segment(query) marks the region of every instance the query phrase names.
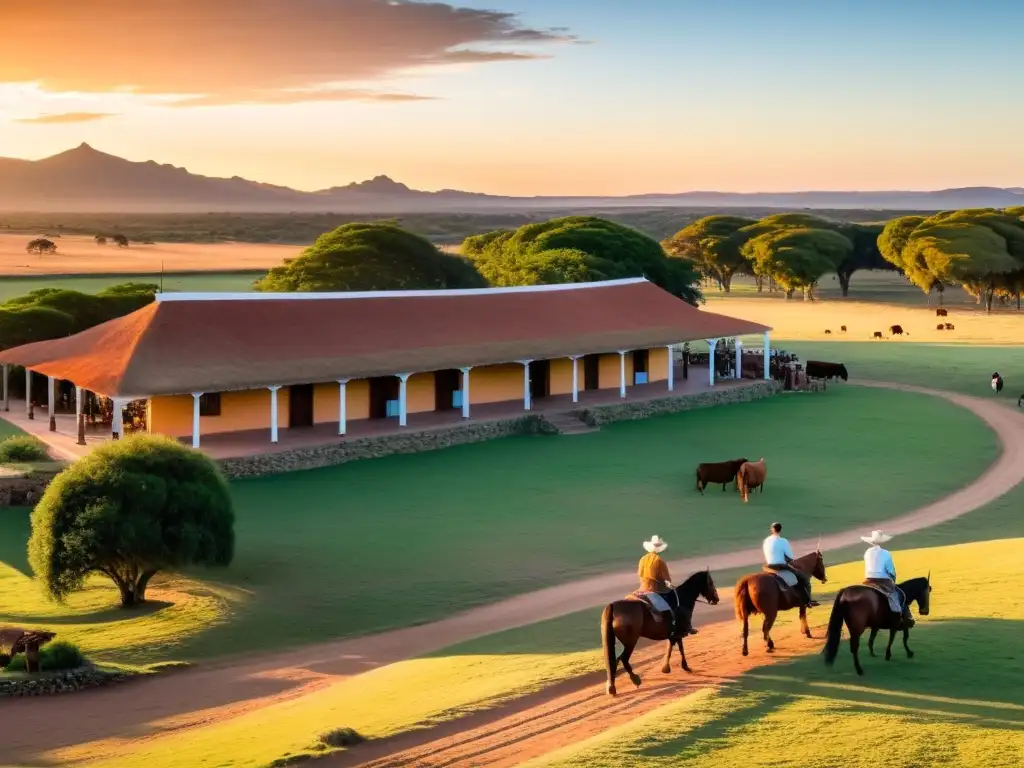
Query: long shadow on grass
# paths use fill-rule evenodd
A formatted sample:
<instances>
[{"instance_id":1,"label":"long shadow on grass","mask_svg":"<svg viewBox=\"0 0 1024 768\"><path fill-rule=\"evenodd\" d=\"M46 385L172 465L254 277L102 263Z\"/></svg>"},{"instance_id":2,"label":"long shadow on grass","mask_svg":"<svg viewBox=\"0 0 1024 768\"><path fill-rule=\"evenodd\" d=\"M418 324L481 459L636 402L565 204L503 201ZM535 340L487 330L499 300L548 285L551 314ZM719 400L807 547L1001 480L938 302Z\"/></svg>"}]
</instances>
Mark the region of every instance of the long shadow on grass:
<instances>
[{"instance_id":1,"label":"long shadow on grass","mask_svg":"<svg viewBox=\"0 0 1024 768\"><path fill-rule=\"evenodd\" d=\"M869 657L865 642L861 647L861 660L866 674L861 678L854 673L846 634L834 669L826 668L820 655L800 659L762 672L749 672L730 687L740 692L797 698L827 699L852 712L887 713L933 723L937 721L1024 730L1024 646L1021 642L1024 621L994 619L924 620L911 632L910 645L916 656L908 660L897 637L891 662L884 661L885 634L876 640L876 658Z\"/></svg>"},{"instance_id":2,"label":"long shadow on grass","mask_svg":"<svg viewBox=\"0 0 1024 768\"><path fill-rule=\"evenodd\" d=\"M173 607L174 603L166 601L158 601L148 600L143 604L127 609L115 606L91 613L56 616L48 614L39 615L31 614L4 614L6 623L35 623L51 625L78 625L101 624L137 619L141 617L150 616L166 608Z\"/></svg>"}]
</instances>

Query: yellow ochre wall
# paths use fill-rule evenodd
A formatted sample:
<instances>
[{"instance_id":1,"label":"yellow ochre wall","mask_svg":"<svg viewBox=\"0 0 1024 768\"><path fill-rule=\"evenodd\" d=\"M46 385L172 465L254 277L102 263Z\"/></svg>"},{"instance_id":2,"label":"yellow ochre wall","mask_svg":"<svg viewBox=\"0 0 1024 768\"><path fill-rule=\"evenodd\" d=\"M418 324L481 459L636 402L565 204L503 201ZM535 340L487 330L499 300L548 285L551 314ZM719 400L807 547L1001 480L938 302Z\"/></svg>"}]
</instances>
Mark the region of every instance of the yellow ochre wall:
<instances>
[{"instance_id":1,"label":"yellow ochre wall","mask_svg":"<svg viewBox=\"0 0 1024 768\"><path fill-rule=\"evenodd\" d=\"M265 389L221 393L221 416L201 416L200 434L210 434L270 428L270 391ZM524 366L514 363L473 368L470 375L470 405L523 400ZM176 437L189 437L192 432L193 398L189 395L153 397L148 401L147 418L149 431ZM431 412L435 406L434 373L419 373L410 377L407 384L408 413ZM319 423L338 422L339 384L332 382L314 386L314 422ZM351 421L369 418L369 381L353 380L346 385L346 418ZM550 360L550 395L569 395L572 390L572 361L565 358ZM619 389L619 354L602 354L599 363L599 388L604 389ZM667 380L668 352L664 347L649 350L649 382ZM278 425L283 429L288 427L288 386L278 390ZM632 354L626 354L627 385L632 386L633 374ZM578 373L580 391L585 384L582 359Z\"/></svg>"}]
</instances>

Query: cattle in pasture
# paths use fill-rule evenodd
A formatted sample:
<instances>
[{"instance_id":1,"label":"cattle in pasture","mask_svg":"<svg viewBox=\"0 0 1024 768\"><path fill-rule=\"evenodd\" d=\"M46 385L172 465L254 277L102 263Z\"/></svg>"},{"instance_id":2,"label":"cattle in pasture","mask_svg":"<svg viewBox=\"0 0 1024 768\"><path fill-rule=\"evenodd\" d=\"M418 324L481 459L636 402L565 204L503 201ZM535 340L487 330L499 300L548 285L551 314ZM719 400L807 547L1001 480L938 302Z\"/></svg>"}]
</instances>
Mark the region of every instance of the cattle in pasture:
<instances>
[{"instance_id":1,"label":"cattle in pasture","mask_svg":"<svg viewBox=\"0 0 1024 768\"><path fill-rule=\"evenodd\" d=\"M711 484L721 484L724 492L727 483L736 481L737 472L742 465L748 461L746 458L740 458L729 461L713 463L700 463L696 469L697 489L703 494L704 488Z\"/></svg>"},{"instance_id":2,"label":"cattle in pasture","mask_svg":"<svg viewBox=\"0 0 1024 768\"><path fill-rule=\"evenodd\" d=\"M846 325L842 325L841 328L841 332L847 332L847 327Z\"/></svg>"},{"instance_id":3,"label":"cattle in pasture","mask_svg":"<svg viewBox=\"0 0 1024 768\"><path fill-rule=\"evenodd\" d=\"M873 339L882 339L883 335L881 331L875 331L873 334Z\"/></svg>"},{"instance_id":4,"label":"cattle in pasture","mask_svg":"<svg viewBox=\"0 0 1024 768\"><path fill-rule=\"evenodd\" d=\"M805 371L808 378L825 379L840 378L846 382L848 379L848 373L844 364L818 361L807 361L805 367Z\"/></svg>"},{"instance_id":5,"label":"cattle in pasture","mask_svg":"<svg viewBox=\"0 0 1024 768\"><path fill-rule=\"evenodd\" d=\"M1001 393L1004 386L1004 381L1000 374L997 372L993 374L991 380L991 387L996 394Z\"/></svg>"},{"instance_id":6,"label":"cattle in pasture","mask_svg":"<svg viewBox=\"0 0 1024 768\"><path fill-rule=\"evenodd\" d=\"M948 313L946 309L942 308L938 308L937 310L936 308L936 316L940 317L944 317L948 316Z\"/></svg>"},{"instance_id":7,"label":"cattle in pasture","mask_svg":"<svg viewBox=\"0 0 1024 768\"><path fill-rule=\"evenodd\" d=\"M748 501L750 491L759 488L762 494L767 474L765 459L762 457L758 462L746 462L740 466L736 476L737 487L744 502Z\"/></svg>"},{"instance_id":8,"label":"cattle in pasture","mask_svg":"<svg viewBox=\"0 0 1024 768\"><path fill-rule=\"evenodd\" d=\"M942 322L936 325L936 330L940 331L944 330L945 326Z\"/></svg>"},{"instance_id":9,"label":"cattle in pasture","mask_svg":"<svg viewBox=\"0 0 1024 768\"><path fill-rule=\"evenodd\" d=\"M890 326L889 330L892 335L904 335L904 331L901 325L898 324Z\"/></svg>"},{"instance_id":10,"label":"cattle in pasture","mask_svg":"<svg viewBox=\"0 0 1024 768\"><path fill-rule=\"evenodd\" d=\"M954 330L955 326L951 323L945 323L945 329L948 330Z\"/></svg>"},{"instance_id":11,"label":"cattle in pasture","mask_svg":"<svg viewBox=\"0 0 1024 768\"><path fill-rule=\"evenodd\" d=\"M830 334L833 332L829 329L827 329L823 332L826 334Z\"/></svg>"}]
</instances>

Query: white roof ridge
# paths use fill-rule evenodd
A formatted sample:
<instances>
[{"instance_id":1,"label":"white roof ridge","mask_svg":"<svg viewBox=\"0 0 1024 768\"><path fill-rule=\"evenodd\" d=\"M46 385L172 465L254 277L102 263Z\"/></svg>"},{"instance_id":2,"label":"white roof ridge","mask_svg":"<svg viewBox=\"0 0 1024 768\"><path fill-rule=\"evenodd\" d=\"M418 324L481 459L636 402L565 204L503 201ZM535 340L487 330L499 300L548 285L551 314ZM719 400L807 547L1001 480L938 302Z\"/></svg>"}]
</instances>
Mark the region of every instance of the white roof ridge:
<instances>
[{"instance_id":1,"label":"white roof ridge","mask_svg":"<svg viewBox=\"0 0 1024 768\"><path fill-rule=\"evenodd\" d=\"M648 282L644 277L629 278L590 282L548 285L497 287L465 289L450 289L395 291L262 293L258 292L185 292L157 293L156 302L217 301L309 300L332 300L395 298L419 298L526 293L554 292L616 286Z\"/></svg>"}]
</instances>

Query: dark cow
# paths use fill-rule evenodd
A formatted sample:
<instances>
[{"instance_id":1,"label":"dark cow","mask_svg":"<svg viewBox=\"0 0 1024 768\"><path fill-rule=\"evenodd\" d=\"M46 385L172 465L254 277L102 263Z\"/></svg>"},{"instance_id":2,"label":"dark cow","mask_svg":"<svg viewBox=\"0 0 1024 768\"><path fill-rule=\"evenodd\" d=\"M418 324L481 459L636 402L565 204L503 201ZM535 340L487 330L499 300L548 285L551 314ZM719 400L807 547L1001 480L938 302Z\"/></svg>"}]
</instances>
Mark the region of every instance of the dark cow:
<instances>
[{"instance_id":1,"label":"dark cow","mask_svg":"<svg viewBox=\"0 0 1024 768\"><path fill-rule=\"evenodd\" d=\"M945 323L945 329L948 330L954 330L955 328L953 324L951 323Z\"/></svg>"},{"instance_id":2,"label":"dark cow","mask_svg":"<svg viewBox=\"0 0 1024 768\"><path fill-rule=\"evenodd\" d=\"M829 329L827 329L823 332L826 334L830 334L833 332Z\"/></svg>"},{"instance_id":3,"label":"dark cow","mask_svg":"<svg viewBox=\"0 0 1024 768\"><path fill-rule=\"evenodd\" d=\"M945 324L941 323L940 323L936 325L936 330L941 331L945 329Z\"/></svg>"},{"instance_id":4,"label":"dark cow","mask_svg":"<svg viewBox=\"0 0 1024 768\"><path fill-rule=\"evenodd\" d=\"M805 367L805 371L808 378L827 379L840 378L846 382L848 379L848 373L844 364L818 361L807 361Z\"/></svg>"},{"instance_id":5,"label":"dark cow","mask_svg":"<svg viewBox=\"0 0 1024 768\"><path fill-rule=\"evenodd\" d=\"M875 339L881 339L883 338L883 334L879 331L875 331L873 335L874 340Z\"/></svg>"},{"instance_id":6,"label":"dark cow","mask_svg":"<svg viewBox=\"0 0 1024 768\"><path fill-rule=\"evenodd\" d=\"M696 469L696 488L703 494L704 488L711 484L721 484L724 492L728 482L735 482L737 473L740 467L749 460L745 458L740 458L730 461L715 463L700 463Z\"/></svg>"},{"instance_id":7,"label":"dark cow","mask_svg":"<svg viewBox=\"0 0 1024 768\"><path fill-rule=\"evenodd\" d=\"M1004 382L1002 377L997 373L993 373L991 381L991 387L997 394L1001 392L1004 386Z\"/></svg>"},{"instance_id":8,"label":"dark cow","mask_svg":"<svg viewBox=\"0 0 1024 768\"><path fill-rule=\"evenodd\" d=\"M847 332L847 327L846 325L842 325L841 327L841 331L843 332Z\"/></svg>"},{"instance_id":9,"label":"dark cow","mask_svg":"<svg viewBox=\"0 0 1024 768\"><path fill-rule=\"evenodd\" d=\"M948 316L948 313L946 309L940 308L936 310L936 316L940 317L944 317Z\"/></svg>"},{"instance_id":10,"label":"dark cow","mask_svg":"<svg viewBox=\"0 0 1024 768\"><path fill-rule=\"evenodd\" d=\"M904 333L902 326L897 324L890 326L889 330L892 335L903 335Z\"/></svg>"}]
</instances>

